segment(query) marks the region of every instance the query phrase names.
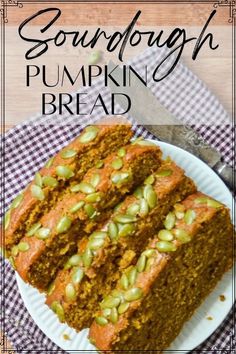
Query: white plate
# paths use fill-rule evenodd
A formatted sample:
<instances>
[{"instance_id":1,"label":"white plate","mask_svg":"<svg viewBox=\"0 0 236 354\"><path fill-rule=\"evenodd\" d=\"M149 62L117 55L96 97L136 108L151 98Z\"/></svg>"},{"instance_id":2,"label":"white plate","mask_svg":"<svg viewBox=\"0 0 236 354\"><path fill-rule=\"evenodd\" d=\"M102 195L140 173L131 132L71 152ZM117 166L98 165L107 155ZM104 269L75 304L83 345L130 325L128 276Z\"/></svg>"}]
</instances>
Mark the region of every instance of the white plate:
<instances>
[{"instance_id":1,"label":"white plate","mask_svg":"<svg viewBox=\"0 0 236 354\"><path fill-rule=\"evenodd\" d=\"M214 332L224 319L230 310L234 301L232 297L232 272L228 272L222 279L215 290L205 301L197 311L190 321L186 323L181 333L172 344L170 349L176 351L180 354L180 351L190 351L201 343ZM41 294L34 288L24 283L21 278L17 274L17 280L20 292L24 302L31 316L42 331L55 343L60 347L70 353L71 350L91 350L95 349L87 340L88 330L84 330L78 333L65 324L61 324L54 313L44 304L45 296ZM199 190L222 202L230 208L232 214L232 207L233 199L231 194L225 185L217 175L203 162L191 154L181 149L167 143L159 142L157 143L161 148L165 157L169 156L180 166L186 171L186 174L194 180ZM224 302L219 301L219 295L223 295L227 298ZM70 336L70 340L65 340L63 337L64 333ZM208 315L212 317L212 320L207 319Z\"/></svg>"}]
</instances>

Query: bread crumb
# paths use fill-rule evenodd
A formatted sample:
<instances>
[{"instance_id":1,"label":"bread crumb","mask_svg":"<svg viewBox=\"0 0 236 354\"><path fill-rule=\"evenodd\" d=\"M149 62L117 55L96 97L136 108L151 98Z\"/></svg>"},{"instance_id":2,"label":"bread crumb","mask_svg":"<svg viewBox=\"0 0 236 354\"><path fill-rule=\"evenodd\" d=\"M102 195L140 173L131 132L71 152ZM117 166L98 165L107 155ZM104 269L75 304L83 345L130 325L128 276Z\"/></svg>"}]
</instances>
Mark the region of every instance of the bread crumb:
<instances>
[{"instance_id":1,"label":"bread crumb","mask_svg":"<svg viewBox=\"0 0 236 354\"><path fill-rule=\"evenodd\" d=\"M68 334L64 333L63 336L64 340L71 340Z\"/></svg>"},{"instance_id":2,"label":"bread crumb","mask_svg":"<svg viewBox=\"0 0 236 354\"><path fill-rule=\"evenodd\" d=\"M223 295L220 295L219 298L220 301L224 302L226 299L227 298Z\"/></svg>"},{"instance_id":3,"label":"bread crumb","mask_svg":"<svg viewBox=\"0 0 236 354\"><path fill-rule=\"evenodd\" d=\"M207 320L213 320L213 317L209 316L208 315Z\"/></svg>"}]
</instances>

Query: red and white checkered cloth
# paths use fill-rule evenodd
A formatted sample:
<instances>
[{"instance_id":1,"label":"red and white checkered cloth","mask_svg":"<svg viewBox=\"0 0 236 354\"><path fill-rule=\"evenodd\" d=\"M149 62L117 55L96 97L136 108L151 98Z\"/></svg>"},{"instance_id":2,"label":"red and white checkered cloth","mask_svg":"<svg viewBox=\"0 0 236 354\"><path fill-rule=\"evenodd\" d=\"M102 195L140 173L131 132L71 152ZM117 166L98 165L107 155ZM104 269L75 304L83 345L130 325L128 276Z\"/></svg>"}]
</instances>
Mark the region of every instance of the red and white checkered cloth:
<instances>
[{"instance_id":1,"label":"red and white checkered cloth","mask_svg":"<svg viewBox=\"0 0 236 354\"><path fill-rule=\"evenodd\" d=\"M38 115L8 131L3 139L4 145L4 164L0 167L4 168L4 175L3 198L1 202L3 206L2 214L13 199L29 182L33 177L36 171L53 155L57 152L71 140L78 135L83 127L100 119L104 114L103 109L99 109L89 117L80 117L70 116L66 111L60 116L55 115L48 118ZM203 116L206 124L198 126L197 131L213 146L219 151L226 162L233 165L233 151L235 126L218 124L223 119L230 119L222 106L213 94L208 89L187 67L180 63L175 69L173 73L164 80L157 83L151 82L149 86L155 96L175 117L185 123L200 122ZM36 353L65 353L56 346L36 325L25 307L20 295L17 285L14 272L8 262L1 259L1 290L2 294L1 301L1 320L8 338L19 353L23 352L31 354ZM235 330L235 314L232 310L219 328L199 347L195 349L195 353L233 353L232 348ZM147 64L151 73L155 67L158 53L154 49L150 49L134 59L131 63L137 70L141 70ZM100 93L105 102L109 102L109 90L103 86L102 80L98 80L91 88L84 89L87 93L86 102L94 102L94 98ZM145 128L135 123L134 117L129 117L133 125L133 129L137 137L141 135L146 138L154 138Z\"/></svg>"}]
</instances>

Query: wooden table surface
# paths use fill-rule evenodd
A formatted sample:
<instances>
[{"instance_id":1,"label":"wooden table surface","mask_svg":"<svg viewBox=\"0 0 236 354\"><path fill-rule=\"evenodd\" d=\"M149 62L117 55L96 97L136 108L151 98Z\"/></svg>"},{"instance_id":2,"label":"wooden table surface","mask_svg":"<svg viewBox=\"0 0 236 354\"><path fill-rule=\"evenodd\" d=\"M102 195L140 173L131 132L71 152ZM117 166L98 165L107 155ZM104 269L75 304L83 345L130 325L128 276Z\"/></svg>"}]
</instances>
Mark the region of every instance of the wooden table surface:
<instances>
[{"instance_id":1,"label":"wooden table surface","mask_svg":"<svg viewBox=\"0 0 236 354\"><path fill-rule=\"evenodd\" d=\"M153 26L171 26L175 27L192 26L202 26L205 22L213 8L213 2L209 1L209 3L203 4L150 4L146 3L142 4L127 3L99 4L84 3L78 4L56 4L57 8L59 5L63 13L58 23L63 26L68 25L94 25L98 26L119 25L127 25L138 10L142 10L142 15L138 25ZM193 63L191 59L186 59L188 66L201 78L206 82L209 87L219 98L229 112L231 111L231 84L225 78L230 79L231 75L230 66L230 51L224 51L219 56L212 54L205 58L201 61ZM25 19L37 11L50 6L49 2L45 1L45 4L24 4L23 8L8 7L8 22L6 26L18 26ZM228 21L229 15L229 7L217 7L217 14L214 18L211 25L220 33L229 33L229 25ZM13 124L6 124L6 129L9 129ZM7 346L10 350L11 346L8 341ZM41 25L40 20L34 24ZM1 354L4 348L0 348Z\"/></svg>"}]
</instances>

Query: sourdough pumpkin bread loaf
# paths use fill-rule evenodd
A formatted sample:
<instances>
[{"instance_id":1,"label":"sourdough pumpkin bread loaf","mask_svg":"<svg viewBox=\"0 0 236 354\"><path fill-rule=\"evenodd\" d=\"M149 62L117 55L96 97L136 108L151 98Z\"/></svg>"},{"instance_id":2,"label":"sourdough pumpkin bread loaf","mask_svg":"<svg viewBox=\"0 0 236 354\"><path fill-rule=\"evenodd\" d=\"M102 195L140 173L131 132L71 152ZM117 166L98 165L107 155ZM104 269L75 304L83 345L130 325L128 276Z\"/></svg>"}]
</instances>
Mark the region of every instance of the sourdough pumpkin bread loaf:
<instances>
[{"instance_id":1,"label":"sourdough pumpkin bread loaf","mask_svg":"<svg viewBox=\"0 0 236 354\"><path fill-rule=\"evenodd\" d=\"M176 205L172 211L167 214L163 227L151 241L148 246L141 254L136 264L125 270L113 290L100 302L100 308L90 329L89 336L92 343L101 351L109 350L113 353L122 353L122 350L157 350L161 352L166 349L179 333L183 325L190 317L203 300L213 289L222 276L232 265L233 230L228 209L223 205L201 193L195 193Z\"/></svg>"},{"instance_id":2,"label":"sourdough pumpkin bread loaf","mask_svg":"<svg viewBox=\"0 0 236 354\"><path fill-rule=\"evenodd\" d=\"M162 163L161 167L146 179L143 185L137 188L133 195L129 195L115 209L109 220L101 227L80 242L78 252L71 257L65 265L64 270L60 271L55 281L50 287L46 303L59 315L59 319L66 322L76 330L80 330L91 325L96 308L101 297L106 295L118 279L122 271L137 260L139 253L147 244L154 231L160 229L166 215L172 206L194 192L196 188L192 180L184 175L184 171L171 161L167 160Z\"/></svg>"},{"instance_id":3,"label":"sourdough pumpkin bread loaf","mask_svg":"<svg viewBox=\"0 0 236 354\"><path fill-rule=\"evenodd\" d=\"M109 125L109 120L106 120L106 124L86 127L81 135L60 151L57 155L50 159L42 169L36 173L34 180L28 186L25 191L18 195L14 200L5 216L5 247L8 252L12 246L16 245L25 234L30 230L31 226L39 220L43 214L50 210L61 196L67 192L68 188L81 180L87 171L110 153L129 142L132 135L131 126L121 117L115 117Z\"/></svg>"},{"instance_id":4,"label":"sourdough pumpkin bread loaf","mask_svg":"<svg viewBox=\"0 0 236 354\"><path fill-rule=\"evenodd\" d=\"M126 194L130 192L146 178L150 172L156 169L161 164L161 151L157 146L150 144L144 144L139 142L133 145L128 145L107 157L100 168L96 167L89 169L81 183L71 185L69 191L60 199L52 210L44 215L24 236L18 245L14 246L11 251L15 264L17 270L23 279L36 287L40 290L46 290L49 284L53 279L57 271L72 254L76 252L77 242L87 233L91 233L94 228L103 220L107 217L111 210Z\"/></svg>"}]
</instances>

